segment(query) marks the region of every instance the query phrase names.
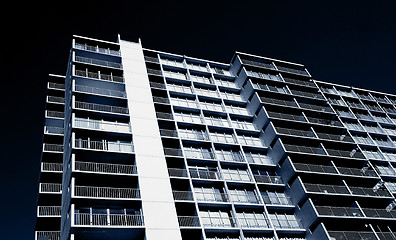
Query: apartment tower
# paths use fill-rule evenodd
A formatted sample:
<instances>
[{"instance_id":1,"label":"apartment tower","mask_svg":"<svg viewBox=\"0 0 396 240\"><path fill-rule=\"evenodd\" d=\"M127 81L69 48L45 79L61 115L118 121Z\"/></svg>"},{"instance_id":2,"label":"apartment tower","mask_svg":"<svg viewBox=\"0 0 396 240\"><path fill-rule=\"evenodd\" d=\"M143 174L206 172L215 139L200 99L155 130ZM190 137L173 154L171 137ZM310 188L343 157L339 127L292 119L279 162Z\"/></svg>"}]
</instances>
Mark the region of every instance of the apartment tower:
<instances>
[{"instance_id":1,"label":"apartment tower","mask_svg":"<svg viewBox=\"0 0 396 240\"><path fill-rule=\"evenodd\" d=\"M74 35L65 76L49 75L46 105L45 120L35 235L35 240L280 240L331 240L358 239L375 240L396 239L396 107L396 95L314 80L304 65L239 52L235 53L229 64L206 60L143 48L140 42L129 42L119 38L115 43Z\"/></svg>"}]
</instances>

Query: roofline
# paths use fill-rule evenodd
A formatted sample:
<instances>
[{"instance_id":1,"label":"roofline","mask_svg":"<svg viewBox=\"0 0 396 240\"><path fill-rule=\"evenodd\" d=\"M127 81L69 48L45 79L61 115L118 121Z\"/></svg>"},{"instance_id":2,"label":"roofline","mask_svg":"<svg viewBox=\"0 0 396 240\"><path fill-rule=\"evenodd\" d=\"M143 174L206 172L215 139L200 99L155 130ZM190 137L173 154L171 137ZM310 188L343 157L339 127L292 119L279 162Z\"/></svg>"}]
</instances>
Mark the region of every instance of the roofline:
<instances>
[{"instance_id":1,"label":"roofline","mask_svg":"<svg viewBox=\"0 0 396 240\"><path fill-rule=\"evenodd\" d=\"M86 37L78 35L73 34L73 36L72 34L73 38L80 38L89 40L101 42L103 43L117 45L118 47L119 43L115 42L112 42L98 39Z\"/></svg>"},{"instance_id":2,"label":"roofline","mask_svg":"<svg viewBox=\"0 0 396 240\"><path fill-rule=\"evenodd\" d=\"M256 55L242 52L238 51L235 51L235 53L231 61L232 62L237 54L241 54L257 58L259 58L267 60L279 62L283 63L290 64L302 67L306 67L303 64L290 62L286 61L273 58L270 58Z\"/></svg>"}]
</instances>

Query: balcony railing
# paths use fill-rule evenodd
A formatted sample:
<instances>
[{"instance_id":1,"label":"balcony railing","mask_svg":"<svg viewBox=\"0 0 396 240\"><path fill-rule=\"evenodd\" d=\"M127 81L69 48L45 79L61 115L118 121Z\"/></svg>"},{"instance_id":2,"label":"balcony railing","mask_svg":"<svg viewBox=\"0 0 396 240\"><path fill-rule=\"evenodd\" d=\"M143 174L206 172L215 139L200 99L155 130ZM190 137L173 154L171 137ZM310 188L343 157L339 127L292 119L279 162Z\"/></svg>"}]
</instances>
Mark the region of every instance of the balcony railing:
<instances>
[{"instance_id":1,"label":"balcony railing","mask_svg":"<svg viewBox=\"0 0 396 240\"><path fill-rule=\"evenodd\" d=\"M75 186L75 191L74 195L79 197L100 198L126 199L136 199L140 198L140 193L139 189L127 188L119 188L105 187L83 186Z\"/></svg>"},{"instance_id":2,"label":"balcony railing","mask_svg":"<svg viewBox=\"0 0 396 240\"><path fill-rule=\"evenodd\" d=\"M232 217L201 217L203 227L216 228L232 228L236 227L236 219Z\"/></svg>"},{"instance_id":3,"label":"balcony railing","mask_svg":"<svg viewBox=\"0 0 396 240\"><path fill-rule=\"evenodd\" d=\"M115 76L111 74L110 75L101 73L99 72L91 72L79 70L75 70L75 75L78 76L90 78L107 81L121 83L125 82L124 81L123 77L119 76Z\"/></svg>"},{"instance_id":4,"label":"balcony railing","mask_svg":"<svg viewBox=\"0 0 396 240\"><path fill-rule=\"evenodd\" d=\"M311 137L315 138L314 133L311 131L302 130L296 129L292 129L280 127L275 127L276 131L281 134L292 135L296 136Z\"/></svg>"},{"instance_id":5,"label":"balcony railing","mask_svg":"<svg viewBox=\"0 0 396 240\"><path fill-rule=\"evenodd\" d=\"M62 118L63 120L64 116L64 112L53 111L47 110L46 111L46 117Z\"/></svg>"},{"instance_id":6,"label":"balcony railing","mask_svg":"<svg viewBox=\"0 0 396 240\"><path fill-rule=\"evenodd\" d=\"M63 167L62 165L64 164L60 163L54 163L42 162L41 165L41 171L50 172L61 172L63 171Z\"/></svg>"},{"instance_id":7,"label":"balcony railing","mask_svg":"<svg viewBox=\"0 0 396 240\"><path fill-rule=\"evenodd\" d=\"M41 217L60 217L61 215L61 206L38 206L38 216Z\"/></svg>"},{"instance_id":8,"label":"balcony railing","mask_svg":"<svg viewBox=\"0 0 396 240\"><path fill-rule=\"evenodd\" d=\"M369 196L386 197L391 197L390 193L388 191L379 189L376 193L375 191L374 193L373 188L355 187L349 186L351 187L349 187L353 195Z\"/></svg>"},{"instance_id":9,"label":"balcony railing","mask_svg":"<svg viewBox=\"0 0 396 240\"><path fill-rule=\"evenodd\" d=\"M128 108L115 106L107 105L92 103L76 101L75 104L75 108L78 108L87 110L91 110L96 111L113 113L122 114L128 114Z\"/></svg>"},{"instance_id":10,"label":"balcony railing","mask_svg":"<svg viewBox=\"0 0 396 240\"><path fill-rule=\"evenodd\" d=\"M130 143L115 142L103 140L101 141L96 141L88 140L76 139L75 142L75 147L78 148L86 149L99 150L108 151L119 152L123 152L132 153L133 151L133 145Z\"/></svg>"},{"instance_id":11,"label":"balcony railing","mask_svg":"<svg viewBox=\"0 0 396 240\"><path fill-rule=\"evenodd\" d=\"M302 171L315 172L322 173L326 173L337 174L337 173L336 169L332 166L317 165L309 164L297 163L293 163L293 164L296 169L297 170Z\"/></svg>"},{"instance_id":12,"label":"balcony railing","mask_svg":"<svg viewBox=\"0 0 396 240\"><path fill-rule=\"evenodd\" d=\"M103 66L108 67L116 68L121 69L122 67L123 66L119 63L107 61L96 59L83 57L79 56L75 56L75 60L78 62L86 63L91 64Z\"/></svg>"},{"instance_id":13,"label":"balcony railing","mask_svg":"<svg viewBox=\"0 0 396 240\"><path fill-rule=\"evenodd\" d=\"M323 99L325 98L321 95L317 93L305 92L306 91L291 90L292 94L300 96L313 98L316 99Z\"/></svg>"},{"instance_id":14,"label":"balcony railing","mask_svg":"<svg viewBox=\"0 0 396 240\"><path fill-rule=\"evenodd\" d=\"M161 70L147 68L147 73L150 74L162 76L162 74Z\"/></svg>"},{"instance_id":15,"label":"balcony railing","mask_svg":"<svg viewBox=\"0 0 396 240\"><path fill-rule=\"evenodd\" d=\"M170 102L168 98L161 97L155 96L152 97L153 101L153 102L158 103L160 103L169 104Z\"/></svg>"},{"instance_id":16,"label":"balcony railing","mask_svg":"<svg viewBox=\"0 0 396 240\"><path fill-rule=\"evenodd\" d=\"M40 192L43 193L62 193L62 184L48 183L40 183Z\"/></svg>"},{"instance_id":17,"label":"balcony railing","mask_svg":"<svg viewBox=\"0 0 396 240\"><path fill-rule=\"evenodd\" d=\"M75 85L75 89L74 90L78 92L82 92L86 93L103 95L107 96L125 98L126 96L126 92L124 91L113 90L100 88L93 87L81 85Z\"/></svg>"},{"instance_id":18,"label":"balcony railing","mask_svg":"<svg viewBox=\"0 0 396 240\"><path fill-rule=\"evenodd\" d=\"M222 193L216 192L218 193L213 192L209 193L205 192L206 193L196 192L195 195L195 199L196 197L197 201L211 202L228 202L229 200L228 195L224 193Z\"/></svg>"},{"instance_id":19,"label":"balcony railing","mask_svg":"<svg viewBox=\"0 0 396 240\"><path fill-rule=\"evenodd\" d=\"M154 82L149 82L151 88L166 89L165 85L166 86L164 83Z\"/></svg>"},{"instance_id":20,"label":"balcony railing","mask_svg":"<svg viewBox=\"0 0 396 240\"><path fill-rule=\"evenodd\" d=\"M60 240L60 231L36 231L35 236L35 240Z\"/></svg>"},{"instance_id":21,"label":"balcony railing","mask_svg":"<svg viewBox=\"0 0 396 240\"><path fill-rule=\"evenodd\" d=\"M354 240L358 239L365 240L377 240L377 238L373 232L366 232L348 231L328 231L330 237L336 240Z\"/></svg>"},{"instance_id":22,"label":"balcony railing","mask_svg":"<svg viewBox=\"0 0 396 240\"><path fill-rule=\"evenodd\" d=\"M65 90L65 84L56 83L50 82L48 82L48 88L60 90Z\"/></svg>"},{"instance_id":23,"label":"balcony railing","mask_svg":"<svg viewBox=\"0 0 396 240\"><path fill-rule=\"evenodd\" d=\"M352 138L350 136L344 135L333 134L325 133L321 133L316 131L317 136L322 139L332 140L336 141L340 141L353 143L354 142Z\"/></svg>"},{"instance_id":24,"label":"balcony railing","mask_svg":"<svg viewBox=\"0 0 396 240\"><path fill-rule=\"evenodd\" d=\"M100 214L80 213L74 213L74 225L93 226L143 226L144 224L143 217L142 215L122 214Z\"/></svg>"},{"instance_id":25,"label":"balcony railing","mask_svg":"<svg viewBox=\"0 0 396 240\"><path fill-rule=\"evenodd\" d=\"M270 228L270 226L269 219L265 218L262 214L256 214L258 215L257 217L251 216L246 216L242 218L238 217L237 219L238 219L239 226L243 228L259 228L261 229Z\"/></svg>"},{"instance_id":26,"label":"balcony railing","mask_svg":"<svg viewBox=\"0 0 396 240\"><path fill-rule=\"evenodd\" d=\"M366 176L377 177L377 174L372 170L365 170L353 168L337 167L338 171L342 174L356 176Z\"/></svg>"},{"instance_id":27,"label":"balcony railing","mask_svg":"<svg viewBox=\"0 0 396 240\"><path fill-rule=\"evenodd\" d=\"M301 122L305 122L306 121L304 117L301 115L295 115L282 113L274 112L267 111L269 116L269 117L273 118L277 118L281 119L297 121Z\"/></svg>"},{"instance_id":28,"label":"balcony railing","mask_svg":"<svg viewBox=\"0 0 396 240\"><path fill-rule=\"evenodd\" d=\"M44 143L43 146L43 150L49 152L56 152L63 153L63 145L59 144L54 144Z\"/></svg>"},{"instance_id":29,"label":"balcony railing","mask_svg":"<svg viewBox=\"0 0 396 240\"><path fill-rule=\"evenodd\" d=\"M326 125L341 127L343 127L342 123L336 120L324 119L321 118L307 117L309 121L309 122L314 123Z\"/></svg>"},{"instance_id":30,"label":"balcony railing","mask_svg":"<svg viewBox=\"0 0 396 240\"><path fill-rule=\"evenodd\" d=\"M64 129L65 128L61 127L45 126L44 131L44 133L49 134L64 134Z\"/></svg>"},{"instance_id":31,"label":"balcony railing","mask_svg":"<svg viewBox=\"0 0 396 240\"><path fill-rule=\"evenodd\" d=\"M363 211L366 216L366 217L379 218L389 218L393 219L396 218L396 210L393 210L389 212L387 210L383 209L378 209L366 208L362 208Z\"/></svg>"},{"instance_id":32,"label":"balcony railing","mask_svg":"<svg viewBox=\"0 0 396 240\"><path fill-rule=\"evenodd\" d=\"M319 214L320 215L331 216L335 216L354 217L364 217L360 209L356 207L343 207L323 206L315 206L316 209Z\"/></svg>"},{"instance_id":33,"label":"balcony railing","mask_svg":"<svg viewBox=\"0 0 396 240\"><path fill-rule=\"evenodd\" d=\"M178 220L180 228L181 227L200 227L200 223L199 218L198 216L178 216Z\"/></svg>"},{"instance_id":34,"label":"balcony railing","mask_svg":"<svg viewBox=\"0 0 396 240\"><path fill-rule=\"evenodd\" d=\"M265 204L270 205L293 205L291 201L291 198L286 196L274 196L262 195L263 199Z\"/></svg>"},{"instance_id":35,"label":"balcony railing","mask_svg":"<svg viewBox=\"0 0 396 240\"><path fill-rule=\"evenodd\" d=\"M88 172L101 173L122 174L137 174L137 170L135 165L112 164L108 163L83 162L82 162L76 161L74 167L76 172L77 171Z\"/></svg>"},{"instance_id":36,"label":"balcony railing","mask_svg":"<svg viewBox=\"0 0 396 240\"><path fill-rule=\"evenodd\" d=\"M288 83L292 83L305 86L310 87L316 87L314 83L309 81L304 81L296 79L286 78L288 77L283 77L284 81Z\"/></svg>"},{"instance_id":37,"label":"balcony railing","mask_svg":"<svg viewBox=\"0 0 396 240\"><path fill-rule=\"evenodd\" d=\"M276 184L283 184L283 182L280 176L276 176L260 175L254 174L254 176L255 180L259 183L263 183Z\"/></svg>"},{"instance_id":38,"label":"balcony railing","mask_svg":"<svg viewBox=\"0 0 396 240\"><path fill-rule=\"evenodd\" d=\"M331 113L333 112L331 108L328 106L322 106L309 104L303 103L299 103L299 106L302 108L318 111L323 112Z\"/></svg>"},{"instance_id":39,"label":"balcony railing","mask_svg":"<svg viewBox=\"0 0 396 240\"><path fill-rule=\"evenodd\" d=\"M298 145L284 144L286 151L298 152L302 153L315 154L325 155L325 154L324 150L320 147L316 147L302 146Z\"/></svg>"},{"instance_id":40,"label":"balcony railing","mask_svg":"<svg viewBox=\"0 0 396 240\"><path fill-rule=\"evenodd\" d=\"M259 62L243 59L241 59L243 64L251 65L253 66L265 68L270 69L275 69L275 68L271 63L267 63Z\"/></svg>"},{"instance_id":41,"label":"balcony railing","mask_svg":"<svg viewBox=\"0 0 396 240\"><path fill-rule=\"evenodd\" d=\"M174 119L172 114L171 113L161 112L156 112L156 117L159 119L173 120Z\"/></svg>"},{"instance_id":42,"label":"balcony railing","mask_svg":"<svg viewBox=\"0 0 396 240\"><path fill-rule=\"evenodd\" d=\"M175 130L164 129L160 129L160 134L161 136L174 137L178 137L177 131Z\"/></svg>"},{"instance_id":43,"label":"balcony railing","mask_svg":"<svg viewBox=\"0 0 396 240\"><path fill-rule=\"evenodd\" d=\"M174 199L177 200L190 201L194 201L193 194L191 191L176 191L174 190L172 191Z\"/></svg>"},{"instance_id":44,"label":"balcony railing","mask_svg":"<svg viewBox=\"0 0 396 240\"><path fill-rule=\"evenodd\" d=\"M110 131L113 132L126 132L130 133L131 132L130 125L127 123L112 122L108 121L98 120L79 118L75 118L75 127L80 128L84 128L96 130Z\"/></svg>"},{"instance_id":45,"label":"balcony railing","mask_svg":"<svg viewBox=\"0 0 396 240\"><path fill-rule=\"evenodd\" d=\"M186 169L174 168L168 168L168 172L169 176L174 177L188 177L188 171Z\"/></svg>"},{"instance_id":46,"label":"balcony railing","mask_svg":"<svg viewBox=\"0 0 396 240\"><path fill-rule=\"evenodd\" d=\"M74 47L77 49L85 50L93 52L101 53L106 54L117 56L120 56L120 51L118 50L114 50L107 48L103 48L96 46L91 46L86 44L76 43L75 43Z\"/></svg>"},{"instance_id":47,"label":"balcony railing","mask_svg":"<svg viewBox=\"0 0 396 240\"><path fill-rule=\"evenodd\" d=\"M268 103L278 105L294 107L297 107L296 103L294 101L290 101L286 100L276 99L264 97L260 97L260 100L265 103Z\"/></svg>"},{"instance_id":48,"label":"balcony railing","mask_svg":"<svg viewBox=\"0 0 396 240\"><path fill-rule=\"evenodd\" d=\"M59 103L64 104L65 102L65 98L61 97L51 96L47 96L47 102L52 103Z\"/></svg>"},{"instance_id":49,"label":"balcony railing","mask_svg":"<svg viewBox=\"0 0 396 240\"><path fill-rule=\"evenodd\" d=\"M156 57L154 57L144 56L145 61L148 62L159 63L159 59Z\"/></svg>"},{"instance_id":50,"label":"balcony railing","mask_svg":"<svg viewBox=\"0 0 396 240\"><path fill-rule=\"evenodd\" d=\"M346 186L327 185L305 183L304 185L307 191L310 192L324 193L337 194L350 194Z\"/></svg>"},{"instance_id":51,"label":"balcony railing","mask_svg":"<svg viewBox=\"0 0 396 240\"><path fill-rule=\"evenodd\" d=\"M182 158L183 154L181 149L173 148L163 148L164 150L164 154L170 156L181 156Z\"/></svg>"},{"instance_id":52,"label":"balcony railing","mask_svg":"<svg viewBox=\"0 0 396 240\"><path fill-rule=\"evenodd\" d=\"M305 69L303 70L295 69L287 67L279 66L278 65L276 66L279 71L283 71L289 73L297 74L300 75L309 76L309 75L305 70Z\"/></svg>"},{"instance_id":53,"label":"balcony railing","mask_svg":"<svg viewBox=\"0 0 396 240\"><path fill-rule=\"evenodd\" d=\"M364 155L360 152L356 151L348 151L344 150L332 149L326 148L326 150L330 156L346 157L351 158L357 158L364 159Z\"/></svg>"},{"instance_id":54,"label":"balcony railing","mask_svg":"<svg viewBox=\"0 0 396 240\"><path fill-rule=\"evenodd\" d=\"M192 178L204 179L221 180L222 178L219 172L215 171L213 171L205 169L199 170L193 169L189 169L190 174Z\"/></svg>"}]
</instances>

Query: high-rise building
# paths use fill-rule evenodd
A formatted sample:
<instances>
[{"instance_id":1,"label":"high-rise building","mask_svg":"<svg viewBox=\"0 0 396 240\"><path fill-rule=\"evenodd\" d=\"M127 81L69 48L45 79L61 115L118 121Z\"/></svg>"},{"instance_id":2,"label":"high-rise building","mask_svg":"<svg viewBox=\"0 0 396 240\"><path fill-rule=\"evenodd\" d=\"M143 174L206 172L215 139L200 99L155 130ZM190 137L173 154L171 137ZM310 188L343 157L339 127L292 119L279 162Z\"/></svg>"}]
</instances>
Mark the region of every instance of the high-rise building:
<instances>
[{"instance_id":1,"label":"high-rise building","mask_svg":"<svg viewBox=\"0 0 396 240\"><path fill-rule=\"evenodd\" d=\"M314 80L305 67L299 64L237 52L228 64L142 48L142 44L121 40L109 42L74 35L65 76L49 75L35 238L39 240L216 240L291 240L396 239L396 201L396 95L389 94Z\"/></svg>"}]
</instances>

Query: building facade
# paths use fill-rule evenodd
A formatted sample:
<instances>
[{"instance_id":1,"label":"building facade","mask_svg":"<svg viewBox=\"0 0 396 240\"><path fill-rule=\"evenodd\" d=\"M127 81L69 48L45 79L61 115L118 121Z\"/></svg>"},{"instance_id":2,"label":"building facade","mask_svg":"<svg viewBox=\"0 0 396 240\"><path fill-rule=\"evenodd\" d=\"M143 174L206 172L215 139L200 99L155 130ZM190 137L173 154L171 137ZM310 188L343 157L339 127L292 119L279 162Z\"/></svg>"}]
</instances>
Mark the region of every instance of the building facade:
<instances>
[{"instance_id":1,"label":"building facade","mask_svg":"<svg viewBox=\"0 0 396 240\"><path fill-rule=\"evenodd\" d=\"M109 42L74 35L65 76L49 75L35 238L39 240L144 240L231 240L376 239L396 239L396 201L396 95L378 92L314 80L304 65L237 52L228 64L146 49L141 44L122 40Z\"/></svg>"}]
</instances>

